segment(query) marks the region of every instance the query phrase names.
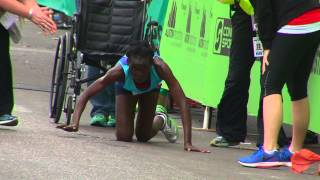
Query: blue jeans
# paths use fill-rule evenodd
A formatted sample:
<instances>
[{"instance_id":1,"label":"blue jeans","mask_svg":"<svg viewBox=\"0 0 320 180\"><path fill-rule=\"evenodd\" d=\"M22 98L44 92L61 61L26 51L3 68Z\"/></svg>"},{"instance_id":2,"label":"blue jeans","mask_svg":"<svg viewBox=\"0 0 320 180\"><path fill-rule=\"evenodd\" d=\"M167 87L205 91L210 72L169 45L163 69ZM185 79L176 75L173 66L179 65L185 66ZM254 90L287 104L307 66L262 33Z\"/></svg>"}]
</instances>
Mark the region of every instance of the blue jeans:
<instances>
[{"instance_id":1,"label":"blue jeans","mask_svg":"<svg viewBox=\"0 0 320 180\"><path fill-rule=\"evenodd\" d=\"M91 103L93 107L90 114L92 118L95 114L103 114L107 116L111 114L115 115L115 91L114 84L112 84L96 95L92 97L91 96L90 103ZM100 74L100 69L92 66L88 66L88 77L96 76L96 75ZM90 82L88 82L88 86L92 84L94 82L92 81Z\"/></svg>"}]
</instances>

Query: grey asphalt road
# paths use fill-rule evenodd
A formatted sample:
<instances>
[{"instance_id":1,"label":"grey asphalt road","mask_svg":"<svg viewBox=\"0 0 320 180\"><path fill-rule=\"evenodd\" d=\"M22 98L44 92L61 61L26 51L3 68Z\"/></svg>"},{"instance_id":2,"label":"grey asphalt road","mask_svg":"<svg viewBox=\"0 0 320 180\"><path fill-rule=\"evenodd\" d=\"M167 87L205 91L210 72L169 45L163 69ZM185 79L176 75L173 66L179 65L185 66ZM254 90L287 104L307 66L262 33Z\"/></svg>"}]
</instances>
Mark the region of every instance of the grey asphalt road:
<instances>
[{"instance_id":1,"label":"grey asphalt road","mask_svg":"<svg viewBox=\"0 0 320 180\"><path fill-rule=\"evenodd\" d=\"M235 162L240 157L253 152L239 148L224 149L209 147L208 142L216 135L212 132L193 131L193 139L194 145L205 147L211 150L210 154L191 153L183 151L182 133L177 143L171 144L166 141L164 136L160 133L148 143L127 143L115 141L114 129L91 127L89 123L89 114L90 106L87 107L83 116L80 131L76 133L68 133L55 128L56 124L50 122L48 115L48 105L49 93L46 92L49 88L54 50L56 41L54 36L43 36L39 30L28 22L24 23L24 39L20 44L11 45L15 77L15 107L14 114L19 116L20 122L17 127L0 127L0 180L23 179L23 180L48 179L157 179L161 180L172 179L246 180L262 180L267 179L284 180L319 179L319 177L308 175L298 175L291 173L288 168L279 168L270 170L243 168ZM202 117L193 112L194 124L199 126L199 121Z\"/></svg>"}]
</instances>

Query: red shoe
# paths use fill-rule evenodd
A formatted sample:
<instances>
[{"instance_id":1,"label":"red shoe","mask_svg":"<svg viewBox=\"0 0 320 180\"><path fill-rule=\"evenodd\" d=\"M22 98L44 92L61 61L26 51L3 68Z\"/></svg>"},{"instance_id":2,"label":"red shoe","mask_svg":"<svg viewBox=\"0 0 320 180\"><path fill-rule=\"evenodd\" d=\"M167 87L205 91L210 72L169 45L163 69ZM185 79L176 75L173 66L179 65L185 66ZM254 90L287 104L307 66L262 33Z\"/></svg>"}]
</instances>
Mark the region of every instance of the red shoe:
<instances>
[{"instance_id":1,"label":"red shoe","mask_svg":"<svg viewBox=\"0 0 320 180\"><path fill-rule=\"evenodd\" d=\"M297 152L295 152L291 159L292 165L292 171L296 173L302 173L308 169L311 165L317 162L320 162L320 155L317 154L311 151L306 149L302 149L301 151ZM320 175L320 166L319 166L317 174Z\"/></svg>"}]
</instances>

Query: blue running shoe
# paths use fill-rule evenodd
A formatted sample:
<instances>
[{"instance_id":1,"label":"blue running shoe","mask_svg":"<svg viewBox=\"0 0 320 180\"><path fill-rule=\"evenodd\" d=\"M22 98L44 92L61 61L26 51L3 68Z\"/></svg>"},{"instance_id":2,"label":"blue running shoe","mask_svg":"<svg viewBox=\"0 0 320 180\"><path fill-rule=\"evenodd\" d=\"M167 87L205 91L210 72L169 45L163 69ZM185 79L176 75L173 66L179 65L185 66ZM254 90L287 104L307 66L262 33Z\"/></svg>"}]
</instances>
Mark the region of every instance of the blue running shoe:
<instances>
[{"instance_id":1,"label":"blue running shoe","mask_svg":"<svg viewBox=\"0 0 320 180\"><path fill-rule=\"evenodd\" d=\"M292 155L293 157L293 153L288 149L290 148L287 147L283 148L280 152L280 157L282 161L287 161L288 163L287 162L286 166L290 167L292 166L291 159Z\"/></svg>"},{"instance_id":2,"label":"blue running shoe","mask_svg":"<svg viewBox=\"0 0 320 180\"><path fill-rule=\"evenodd\" d=\"M282 152L276 151L271 154L266 153L263 149L262 146L261 148L252 154L248 156L240 158L238 162L240 164L246 167L259 168L269 168L283 166L290 166L291 164L290 159L286 158Z\"/></svg>"}]
</instances>

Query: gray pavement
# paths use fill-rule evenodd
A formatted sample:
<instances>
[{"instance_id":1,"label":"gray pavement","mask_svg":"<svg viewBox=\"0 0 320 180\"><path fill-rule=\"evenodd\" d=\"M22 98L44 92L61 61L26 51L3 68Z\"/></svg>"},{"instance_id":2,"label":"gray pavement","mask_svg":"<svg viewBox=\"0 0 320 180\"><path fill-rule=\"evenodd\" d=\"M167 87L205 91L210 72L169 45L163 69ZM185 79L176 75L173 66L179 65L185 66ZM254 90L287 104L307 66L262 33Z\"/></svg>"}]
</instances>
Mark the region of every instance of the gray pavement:
<instances>
[{"instance_id":1,"label":"gray pavement","mask_svg":"<svg viewBox=\"0 0 320 180\"><path fill-rule=\"evenodd\" d=\"M115 141L114 128L99 128L89 126L89 114L90 106L87 107L83 115L80 131L76 133L68 133L55 128L56 124L50 122L48 110L49 88L54 50L56 41L54 36L42 36L38 29L28 22L24 24L24 37L23 42L17 45L13 44L12 49L13 64L15 73L15 96L16 102L14 114L20 117L20 124L16 127L0 127L0 179L6 180L13 179L121 179L199 179L226 180L235 180L278 179L282 180L319 179L319 177L308 175L297 175L290 172L288 168L280 168L269 170L245 168L236 163L237 159L252 152L241 148L253 148L254 144L244 145L239 148L232 148L226 149L209 147L208 143L216 134L212 132L193 131L193 143L198 146L205 147L211 150L210 154L191 153L183 151L183 140L181 132L177 143L171 144L166 141L164 136L160 133L148 143L127 143ZM202 116L200 109L195 109L193 113L193 122L195 127L200 127ZM255 125L253 119L249 123L249 134L254 134Z\"/></svg>"}]
</instances>

